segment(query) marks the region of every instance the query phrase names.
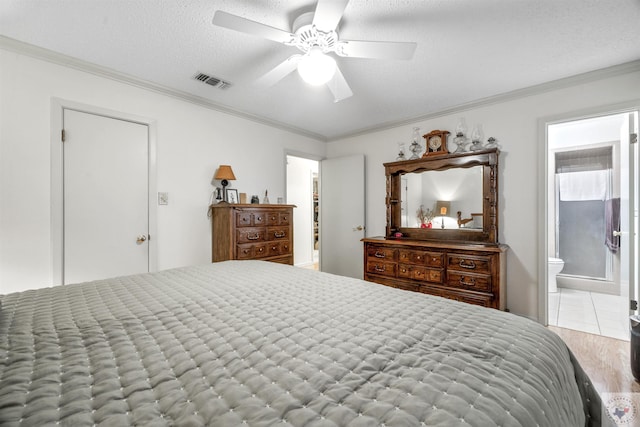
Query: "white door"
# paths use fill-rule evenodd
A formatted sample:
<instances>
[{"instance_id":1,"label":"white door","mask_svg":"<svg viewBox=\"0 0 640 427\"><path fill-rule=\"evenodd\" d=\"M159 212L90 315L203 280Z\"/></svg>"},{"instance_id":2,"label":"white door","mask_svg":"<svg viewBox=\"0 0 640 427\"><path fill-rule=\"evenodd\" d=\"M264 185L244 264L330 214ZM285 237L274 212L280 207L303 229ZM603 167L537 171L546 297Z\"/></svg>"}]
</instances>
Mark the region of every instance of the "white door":
<instances>
[{"instance_id":1,"label":"white door","mask_svg":"<svg viewBox=\"0 0 640 427\"><path fill-rule=\"evenodd\" d=\"M365 233L365 162L364 155L353 156L322 160L320 166L320 271L357 278L363 278L363 245L361 241Z\"/></svg>"},{"instance_id":2,"label":"white door","mask_svg":"<svg viewBox=\"0 0 640 427\"><path fill-rule=\"evenodd\" d=\"M149 272L149 205L148 200L149 130L147 125L64 108L63 115L64 138L63 147L63 283L66 284L144 272Z\"/></svg>"},{"instance_id":3,"label":"white door","mask_svg":"<svg viewBox=\"0 0 640 427\"><path fill-rule=\"evenodd\" d=\"M621 253L630 255L621 260L623 275L628 273L629 291L629 297L631 301L639 301L640 296L638 274L639 274L638 255L638 206L640 202L639 198L638 151L638 119L637 112L628 114L622 126L620 139L622 149L628 148L628 169L623 168L622 175L623 182L628 182L628 191L622 191L620 207L621 223L620 237ZM636 314L638 310L630 310L631 314Z\"/></svg>"}]
</instances>

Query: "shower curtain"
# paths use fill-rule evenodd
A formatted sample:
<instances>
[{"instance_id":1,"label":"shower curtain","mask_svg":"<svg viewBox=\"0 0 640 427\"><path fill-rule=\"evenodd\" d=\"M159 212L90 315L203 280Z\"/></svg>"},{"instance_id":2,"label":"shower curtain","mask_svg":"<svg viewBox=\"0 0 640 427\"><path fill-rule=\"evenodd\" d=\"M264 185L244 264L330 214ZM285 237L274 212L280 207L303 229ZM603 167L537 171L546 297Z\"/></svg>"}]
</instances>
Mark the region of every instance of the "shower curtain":
<instances>
[{"instance_id":1,"label":"shower curtain","mask_svg":"<svg viewBox=\"0 0 640 427\"><path fill-rule=\"evenodd\" d=\"M611 275L611 255L604 241L606 225L605 218L605 201L610 197L612 186L612 169L557 173L557 190L557 245L559 257L564 260L565 264L562 274L599 279L608 279Z\"/></svg>"}]
</instances>

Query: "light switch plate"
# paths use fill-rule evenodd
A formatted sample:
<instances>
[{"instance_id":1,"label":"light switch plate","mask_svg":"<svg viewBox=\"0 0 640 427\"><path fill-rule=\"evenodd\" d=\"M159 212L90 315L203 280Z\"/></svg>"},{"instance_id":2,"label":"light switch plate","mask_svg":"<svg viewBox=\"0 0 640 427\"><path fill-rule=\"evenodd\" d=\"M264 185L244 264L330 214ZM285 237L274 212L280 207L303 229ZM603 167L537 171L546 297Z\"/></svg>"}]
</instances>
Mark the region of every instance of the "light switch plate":
<instances>
[{"instance_id":1,"label":"light switch plate","mask_svg":"<svg viewBox=\"0 0 640 427\"><path fill-rule=\"evenodd\" d=\"M161 205L168 205L168 193L166 192L158 192L158 204Z\"/></svg>"}]
</instances>

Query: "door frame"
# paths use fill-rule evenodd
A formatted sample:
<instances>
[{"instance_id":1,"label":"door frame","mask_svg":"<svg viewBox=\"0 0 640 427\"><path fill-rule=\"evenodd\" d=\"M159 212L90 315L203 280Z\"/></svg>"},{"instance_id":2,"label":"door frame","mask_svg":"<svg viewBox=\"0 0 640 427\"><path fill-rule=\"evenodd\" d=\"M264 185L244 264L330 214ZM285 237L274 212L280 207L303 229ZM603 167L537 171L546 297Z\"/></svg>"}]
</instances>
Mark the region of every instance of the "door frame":
<instances>
[{"instance_id":1,"label":"door frame","mask_svg":"<svg viewBox=\"0 0 640 427\"><path fill-rule=\"evenodd\" d=\"M318 162L318 169L319 171L320 166L320 162L326 158L324 157L303 152L289 149L284 149L284 155L283 159L284 169L284 186L283 184L284 192L285 202L288 202L288 184L287 186L288 178L288 169L287 165L289 156L296 157L304 159ZM320 188L321 184L321 180L319 172L318 173L318 187ZM321 222L322 220L320 215L318 215L318 226L321 227ZM318 252L319 259L321 256L319 250ZM321 243L319 240L319 246ZM320 266L320 259L319 264Z\"/></svg>"},{"instance_id":2,"label":"door frame","mask_svg":"<svg viewBox=\"0 0 640 427\"><path fill-rule=\"evenodd\" d=\"M157 188L156 175L157 161L156 156L157 134L157 125L156 120L132 114L108 109L59 98L51 98L51 132L50 137L51 157L50 202L51 216L52 285L58 285L63 284L64 257L64 240L63 165L63 153L61 139L63 124L64 110L68 109L118 120L122 120L148 126L148 187L149 257L148 263L150 272L157 271L157 207L156 200Z\"/></svg>"},{"instance_id":3,"label":"door frame","mask_svg":"<svg viewBox=\"0 0 640 427\"><path fill-rule=\"evenodd\" d=\"M590 108L585 110L573 111L541 118L538 121L538 241L538 322L547 327L548 324L548 225L547 217L548 205L548 149L548 126L560 123L617 114L638 112L640 116L640 99L632 101ZM634 274L631 267L629 274ZM635 283L636 287L640 286L639 282ZM632 279L634 278L630 277L630 288Z\"/></svg>"}]
</instances>

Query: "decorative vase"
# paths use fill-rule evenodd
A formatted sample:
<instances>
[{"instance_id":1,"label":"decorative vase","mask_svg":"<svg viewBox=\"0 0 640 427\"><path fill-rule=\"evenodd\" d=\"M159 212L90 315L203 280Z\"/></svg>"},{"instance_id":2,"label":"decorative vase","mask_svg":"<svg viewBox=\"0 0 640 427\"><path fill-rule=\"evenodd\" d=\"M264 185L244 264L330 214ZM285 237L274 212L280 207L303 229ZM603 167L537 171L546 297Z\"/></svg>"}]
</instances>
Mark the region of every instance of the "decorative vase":
<instances>
[{"instance_id":1,"label":"decorative vase","mask_svg":"<svg viewBox=\"0 0 640 427\"><path fill-rule=\"evenodd\" d=\"M432 222L428 222L426 226L426 228L430 229L431 227L432 229Z\"/></svg>"},{"instance_id":2,"label":"decorative vase","mask_svg":"<svg viewBox=\"0 0 640 427\"><path fill-rule=\"evenodd\" d=\"M414 127L413 129L412 138L412 142L409 149L412 152L412 156L408 159L411 160L419 159L422 151L422 147L420 144L420 128L418 127Z\"/></svg>"},{"instance_id":3,"label":"decorative vase","mask_svg":"<svg viewBox=\"0 0 640 427\"><path fill-rule=\"evenodd\" d=\"M471 145L470 150L473 151L481 150L483 147L483 141L484 135L483 131L482 126L481 124L477 124L474 128L471 134L471 140L472 144Z\"/></svg>"},{"instance_id":4,"label":"decorative vase","mask_svg":"<svg viewBox=\"0 0 640 427\"><path fill-rule=\"evenodd\" d=\"M429 228L428 227L426 223L421 223L420 226L420 228L427 229L425 228Z\"/></svg>"},{"instance_id":5,"label":"decorative vase","mask_svg":"<svg viewBox=\"0 0 640 427\"><path fill-rule=\"evenodd\" d=\"M397 155L396 161L402 161L406 160L405 153L406 148L405 147L405 143L399 142L398 145L398 157Z\"/></svg>"},{"instance_id":6,"label":"decorative vase","mask_svg":"<svg viewBox=\"0 0 640 427\"><path fill-rule=\"evenodd\" d=\"M456 135L452 141L456 144L456 148L455 152L458 153L465 152L467 148L467 127L465 118L461 117L456 127L455 132L456 130Z\"/></svg>"}]
</instances>

